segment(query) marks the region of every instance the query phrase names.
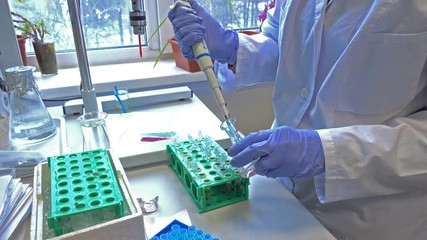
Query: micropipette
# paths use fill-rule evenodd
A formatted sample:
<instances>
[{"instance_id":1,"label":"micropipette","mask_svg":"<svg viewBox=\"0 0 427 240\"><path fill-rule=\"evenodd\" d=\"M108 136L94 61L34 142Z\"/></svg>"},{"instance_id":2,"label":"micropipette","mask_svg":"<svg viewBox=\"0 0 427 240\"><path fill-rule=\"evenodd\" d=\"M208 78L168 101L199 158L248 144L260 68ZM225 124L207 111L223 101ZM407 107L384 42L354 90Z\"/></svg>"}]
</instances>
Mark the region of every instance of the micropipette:
<instances>
[{"instance_id":1,"label":"micropipette","mask_svg":"<svg viewBox=\"0 0 427 240\"><path fill-rule=\"evenodd\" d=\"M214 96L224 116L225 120L229 119L230 115L225 101L213 70L213 66L209 51L208 50L205 41L195 43L192 47L193 52L201 70L205 73L207 79L214 94ZM172 9L178 6L183 6L191 8L191 4L185 1L179 0L175 2L175 4L171 6Z\"/></svg>"},{"instance_id":2,"label":"micropipette","mask_svg":"<svg viewBox=\"0 0 427 240\"><path fill-rule=\"evenodd\" d=\"M241 132L236 129L235 124L235 120L231 117L229 112L224 98L220 87L217 81L215 74L213 70L213 66L209 51L204 40L203 41L195 43L192 47L193 52L201 70L204 72L211 88L211 89L224 117L224 121L221 125L221 129L225 130L228 135L231 139L233 143L241 140L244 136ZM258 159L257 159L243 167L239 169L240 175L246 178L255 175L255 164ZM171 7L172 9L178 6L183 6L191 8L191 4L185 1L179 0Z\"/></svg>"}]
</instances>

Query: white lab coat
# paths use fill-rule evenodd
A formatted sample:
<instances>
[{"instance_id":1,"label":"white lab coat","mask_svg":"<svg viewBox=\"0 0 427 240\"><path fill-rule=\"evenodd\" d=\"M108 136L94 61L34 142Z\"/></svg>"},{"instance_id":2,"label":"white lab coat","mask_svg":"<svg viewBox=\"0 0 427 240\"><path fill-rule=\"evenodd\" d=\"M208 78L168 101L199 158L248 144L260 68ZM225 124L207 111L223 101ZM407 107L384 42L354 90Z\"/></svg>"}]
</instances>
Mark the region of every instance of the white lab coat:
<instances>
[{"instance_id":1,"label":"white lab coat","mask_svg":"<svg viewBox=\"0 0 427 240\"><path fill-rule=\"evenodd\" d=\"M326 173L309 179L280 179L310 211L339 239L427 239L427 112L425 108L427 102L427 0L331 0L289 0L285 2L278 0L276 9L270 12L261 34L254 36L239 35L239 47L235 76L223 65L216 63L217 75L224 91L233 91L246 86L274 81L273 102L276 126L286 125L299 128L317 129L321 138L325 156Z\"/></svg>"}]
</instances>

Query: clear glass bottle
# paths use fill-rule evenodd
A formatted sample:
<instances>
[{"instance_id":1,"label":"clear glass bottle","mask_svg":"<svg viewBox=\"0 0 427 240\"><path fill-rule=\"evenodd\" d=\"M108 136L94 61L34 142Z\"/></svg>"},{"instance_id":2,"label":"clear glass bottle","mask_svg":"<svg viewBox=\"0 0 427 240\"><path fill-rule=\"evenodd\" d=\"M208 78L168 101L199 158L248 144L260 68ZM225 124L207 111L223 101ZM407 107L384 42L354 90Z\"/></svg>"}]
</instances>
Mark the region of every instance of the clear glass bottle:
<instances>
[{"instance_id":1,"label":"clear glass bottle","mask_svg":"<svg viewBox=\"0 0 427 240\"><path fill-rule=\"evenodd\" d=\"M7 90L9 95L10 109L9 123L10 131L10 137L11 143L15 145L20 144L26 144L39 142L53 136L56 132L56 127L48 111L41 98L39 90L33 76L33 67L25 66L17 66L5 70Z\"/></svg>"}]
</instances>

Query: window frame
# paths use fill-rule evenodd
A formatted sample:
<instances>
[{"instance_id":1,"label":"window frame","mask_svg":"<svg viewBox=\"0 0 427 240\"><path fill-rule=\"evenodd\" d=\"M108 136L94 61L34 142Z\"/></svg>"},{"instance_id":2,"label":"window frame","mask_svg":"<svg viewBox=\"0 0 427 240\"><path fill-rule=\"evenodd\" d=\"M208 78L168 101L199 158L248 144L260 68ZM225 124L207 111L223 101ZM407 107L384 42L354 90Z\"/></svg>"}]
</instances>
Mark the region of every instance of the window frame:
<instances>
[{"instance_id":1,"label":"window frame","mask_svg":"<svg viewBox=\"0 0 427 240\"><path fill-rule=\"evenodd\" d=\"M147 46L143 46L143 55L141 59L139 55L139 50L137 46L133 47L127 47L93 50L87 50L88 61L91 66L113 64L128 63L142 61L148 61L156 59L160 53L161 48L167 43L167 40L173 36L173 30L169 21L166 21L153 38L148 42ZM146 32L145 36L147 40L152 34L161 22L166 17L169 10L169 6L173 4L173 0L164 0L160 1L154 0L144 0L143 3L147 21ZM73 68L78 67L78 64L75 51L68 52L57 52L57 61L59 69L66 68ZM38 66L36 58L34 54L27 55L28 65ZM167 57L172 51L169 45L163 53Z\"/></svg>"}]
</instances>

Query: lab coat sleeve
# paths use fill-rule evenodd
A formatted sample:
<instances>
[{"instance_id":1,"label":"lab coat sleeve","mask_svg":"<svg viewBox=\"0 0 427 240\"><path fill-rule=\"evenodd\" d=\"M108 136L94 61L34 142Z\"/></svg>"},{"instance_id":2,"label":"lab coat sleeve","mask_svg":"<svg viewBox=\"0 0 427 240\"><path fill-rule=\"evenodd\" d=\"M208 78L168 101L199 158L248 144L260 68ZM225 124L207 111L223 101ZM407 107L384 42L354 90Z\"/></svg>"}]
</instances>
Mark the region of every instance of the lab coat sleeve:
<instances>
[{"instance_id":1,"label":"lab coat sleeve","mask_svg":"<svg viewBox=\"0 0 427 240\"><path fill-rule=\"evenodd\" d=\"M228 65L215 62L215 70L219 84L224 92L232 92L245 87L261 84L272 83L275 81L279 54L279 49L277 41L279 32L279 28L280 8L272 8L268 13L267 19L265 22L261 33L249 36L243 33L239 33L239 49L237 53L236 72L234 73L228 69ZM276 3L280 6L281 0Z\"/></svg>"},{"instance_id":2,"label":"lab coat sleeve","mask_svg":"<svg viewBox=\"0 0 427 240\"><path fill-rule=\"evenodd\" d=\"M323 203L351 199L402 193L408 191L415 191L419 189L426 189L427 175L427 111L423 110L409 116L395 119L385 125L364 125L318 130L324 149L326 170L324 174L315 177L316 190L319 200Z\"/></svg>"}]
</instances>

